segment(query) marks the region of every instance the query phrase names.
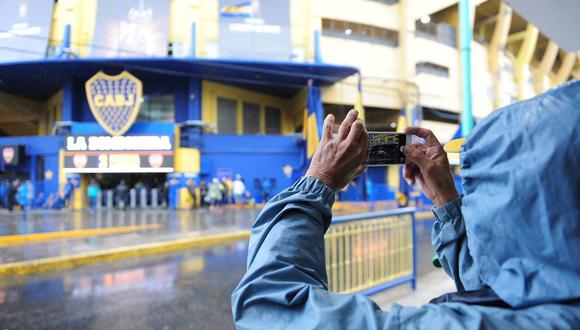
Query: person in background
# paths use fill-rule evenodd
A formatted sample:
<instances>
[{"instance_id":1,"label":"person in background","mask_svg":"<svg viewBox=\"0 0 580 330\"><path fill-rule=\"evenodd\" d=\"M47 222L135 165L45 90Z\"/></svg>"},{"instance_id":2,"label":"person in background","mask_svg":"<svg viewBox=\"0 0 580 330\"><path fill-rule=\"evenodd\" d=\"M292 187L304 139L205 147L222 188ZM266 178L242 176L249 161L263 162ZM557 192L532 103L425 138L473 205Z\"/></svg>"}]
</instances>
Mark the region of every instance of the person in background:
<instances>
[{"instance_id":1,"label":"person in background","mask_svg":"<svg viewBox=\"0 0 580 330\"><path fill-rule=\"evenodd\" d=\"M222 178L222 183L223 183L225 187L224 200L224 204L229 204L233 203L233 183L232 179L228 176Z\"/></svg>"},{"instance_id":2,"label":"person in background","mask_svg":"<svg viewBox=\"0 0 580 330\"><path fill-rule=\"evenodd\" d=\"M66 207L66 201L64 197L65 196L63 192L58 192L54 197L52 204L52 208L55 209L62 209Z\"/></svg>"},{"instance_id":3,"label":"person in background","mask_svg":"<svg viewBox=\"0 0 580 330\"><path fill-rule=\"evenodd\" d=\"M242 179L241 175L237 174L235 179L233 182L232 186L233 194L236 205L240 205L243 204L244 200L244 195L246 191L245 183Z\"/></svg>"},{"instance_id":4,"label":"person in background","mask_svg":"<svg viewBox=\"0 0 580 330\"><path fill-rule=\"evenodd\" d=\"M124 179L122 179L119 184L116 188L117 198L117 204L118 208L123 209L125 209L127 203L127 199L128 187Z\"/></svg>"},{"instance_id":5,"label":"person in background","mask_svg":"<svg viewBox=\"0 0 580 330\"><path fill-rule=\"evenodd\" d=\"M44 208L47 200L45 193L41 191L42 192L39 192L34 202L34 207L37 208Z\"/></svg>"},{"instance_id":6,"label":"person in background","mask_svg":"<svg viewBox=\"0 0 580 330\"><path fill-rule=\"evenodd\" d=\"M22 210L28 210L30 206L29 202L28 195L29 186L24 182L19 185L17 192L17 203L21 206Z\"/></svg>"},{"instance_id":7,"label":"person in background","mask_svg":"<svg viewBox=\"0 0 580 330\"><path fill-rule=\"evenodd\" d=\"M65 205L66 206L68 206L73 195L74 190L74 186L73 182L71 178L68 178L63 190L63 194L62 198Z\"/></svg>"},{"instance_id":8,"label":"person in background","mask_svg":"<svg viewBox=\"0 0 580 330\"><path fill-rule=\"evenodd\" d=\"M224 175L220 180L220 189L222 196L221 205L225 205L228 204L228 198L227 198L230 193L228 188L229 188L226 182L228 180L227 179Z\"/></svg>"},{"instance_id":9,"label":"person in background","mask_svg":"<svg viewBox=\"0 0 580 330\"><path fill-rule=\"evenodd\" d=\"M57 208L55 206L55 204L58 198L58 193L50 193L45 199L42 205L43 208L53 209Z\"/></svg>"},{"instance_id":10,"label":"person in background","mask_svg":"<svg viewBox=\"0 0 580 330\"><path fill-rule=\"evenodd\" d=\"M27 180L26 179L25 184L27 187L27 193L26 197L29 208L34 208L34 207L35 187L31 180Z\"/></svg>"},{"instance_id":11,"label":"person in background","mask_svg":"<svg viewBox=\"0 0 580 330\"><path fill-rule=\"evenodd\" d=\"M269 199L272 189L272 181L268 178L264 177L261 182L262 194L262 201L263 203L267 203Z\"/></svg>"},{"instance_id":12,"label":"person in background","mask_svg":"<svg viewBox=\"0 0 580 330\"><path fill-rule=\"evenodd\" d=\"M261 179L259 178L255 178L254 181L254 190L255 188L257 198L258 198L262 197L263 193L261 192L263 191Z\"/></svg>"},{"instance_id":13,"label":"person in background","mask_svg":"<svg viewBox=\"0 0 580 330\"><path fill-rule=\"evenodd\" d=\"M211 202L208 194L208 186L205 180L201 180L200 183L199 192L200 190L200 205L202 208L207 207L210 203Z\"/></svg>"},{"instance_id":14,"label":"person in background","mask_svg":"<svg viewBox=\"0 0 580 330\"><path fill-rule=\"evenodd\" d=\"M191 179L191 178L187 180L187 188L190 195L192 199L192 204L191 208L194 209L195 209L199 206L198 201L197 195L198 197L197 191L197 187L196 187L194 179Z\"/></svg>"},{"instance_id":15,"label":"person in background","mask_svg":"<svg viewBox=\"0 0 580 330\"><path fill-rule=\"evenodd\" d=\"M19 179L12 180L14 181L8 183L7 200L7 206L9 211L12 211L16 202L16 196L20 183Z\"/></svg>"},{"instance_id":16,"label":"person in background","mask_svg":"<svg viewBox=\"0 0 580 330\"><path fill-rule=\"evenodd\" d=\"M250 206L250 207L254 207L255 205L255 199L252 195L252 193L248 190L246 190L244 194L244 198L243 200L244 204Z\"/></svg>"},{"instance_id":17,"label":"person in background","mask_svg":"<svg viewBox=\"0 0 580 330\"><path fill-rule=\"evenodd\" d=\"M99 195L101 191L99 186L95 180L91 179L90 183L87 188L87 195L89 202L89 206L92 211L96 208L97 204L98 195Z\"/></svg>"},{"instance_id":18,"label":"person in background","mask_svg":"<svg viewBox=\"0 0 580 330\"><path fill-rule=\"evenodd\" d=\"M134 189L136 196L136 204L139 205L141 204L141 191L144 187L144 184L142 180L140 178L133 186L132 188ZM130 193L131 189L128 189L129 193L128 196L130 200Z\"/></svg>"},{"instance_id":19,"label":"person in background","mask_svg":"<svg viewBox=\"0 0 580 330\"><path fill-rule=\"evenodd\" d=\"M221 204L223 198L222 191L223 190L222 185L219 180L218 178L213 178L211 183L209 187L209 194L211 202L211 205L214 206Z\"/></svg>"},{"instance_id":20,"label":"person in background","mask_svg":"<svg viewBox=\"0 0 580 330\"><path fill-rule=\"evenodd\" d=\"M1 180L0 183L0 207L3 208L7 208L7 197L9 189L8 186L7 182L5 180Z\"/></svg>"},{"instance_id":21,"label":"person in background","mask_svg":"<svg viewBox=\"0 0 580 330\"><path fill-rule=\"evenodd\" d=\"M158 185L157 190L158 188L158 205L162 208L167 208L168 206L169 192L169 184L168 182L164 182L163 184Z\"/></svg>"}]
</instances>

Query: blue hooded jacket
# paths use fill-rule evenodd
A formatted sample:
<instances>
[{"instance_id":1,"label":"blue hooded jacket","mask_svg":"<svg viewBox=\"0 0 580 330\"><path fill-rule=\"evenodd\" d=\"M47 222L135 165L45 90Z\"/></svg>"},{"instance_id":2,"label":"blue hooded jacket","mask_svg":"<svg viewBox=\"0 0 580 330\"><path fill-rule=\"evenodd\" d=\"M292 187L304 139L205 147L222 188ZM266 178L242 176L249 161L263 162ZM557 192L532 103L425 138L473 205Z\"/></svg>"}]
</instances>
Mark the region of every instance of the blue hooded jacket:
<instances>
[{"instance_id":1,"label":"blue hooded jacket","mask_svg":"<svg viewBox=\"0 0 580 330\"><path fill-rule=\"evenodd\" d=\"M433 245L445 270L454 281L459 292L489 288L507 305L503 308L452 302L424 305L420 308L404 307L394 304L385 312L365 296L339 294L328 292L324 255L324 234L331 221L331 208L334 201L334 193L321 182L311 177L303 178L271 200L262 211L255 222L250 240L247 271L232 296L232 312L237 327L241 329L342 329L389 329L412 328L446 329L481 328L546 328L569 329L580 328L580 258L574 256L580 244L580 80L564 85L532 99L509 106L492 114L478 125L463 145L462 158L463 197L434 210L436 220L433 230Z\"/></svg>"}]
</instances>

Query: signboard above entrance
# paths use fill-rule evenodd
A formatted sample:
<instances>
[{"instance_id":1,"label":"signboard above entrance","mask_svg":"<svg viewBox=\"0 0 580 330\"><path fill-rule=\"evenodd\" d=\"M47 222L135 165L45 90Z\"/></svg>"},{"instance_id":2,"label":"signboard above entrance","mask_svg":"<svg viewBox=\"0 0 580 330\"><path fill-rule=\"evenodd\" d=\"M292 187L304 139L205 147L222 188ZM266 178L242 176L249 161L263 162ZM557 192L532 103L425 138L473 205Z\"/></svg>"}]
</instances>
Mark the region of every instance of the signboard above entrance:
<instances>
[{"instance_id":1,"label":"signboard above entrance","mask_svg":"<svg viewBox=\"0 0 580 330\"><path fill-rule=\"evenodd\" d=\"M64 165L63 172L68 173L166 173L173 172L173 153L172 138L168 136L69 136L66 140L64 155Z\"/></svg>"},{"instance_id":2,"label":"signboard above entrance","mask_svg":"<svg viewBox=\"0 0 580 330\"><path fill-rule=\"evenodd\" d=\"M91 111L99 124L110 134L114 136L119 136L124 134L134 123L139 113L142 97L142 85L141 81L126 71L112 77L100 71L86 82L85 87L88 103Z\"/></svg>"},{"instance_id":3,"label":"signboard above entrance","mask_svg":"<svg viewBox=\"0 0 580 330\"><path fill-rule=\"evenodd\" d=\"M109 151L160 150L164 151L173 149L170 136L117 136L113 137L109 136L69 136L66 140L65 151Z\"/></svg>"}]
</instances>

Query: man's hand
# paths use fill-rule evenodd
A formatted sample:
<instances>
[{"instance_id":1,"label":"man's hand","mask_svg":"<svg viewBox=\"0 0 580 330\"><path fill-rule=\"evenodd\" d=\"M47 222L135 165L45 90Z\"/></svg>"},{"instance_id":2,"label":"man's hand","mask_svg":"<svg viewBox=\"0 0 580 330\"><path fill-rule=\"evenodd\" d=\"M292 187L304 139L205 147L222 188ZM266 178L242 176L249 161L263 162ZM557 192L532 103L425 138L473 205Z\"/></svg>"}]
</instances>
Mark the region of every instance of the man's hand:
<instances>
[{"instance_id":1,"label":"man's hand","mask_svg":"<svg viewBox=\"0 0 580 330\"><path fill-rule=\"evenodd\" d=\"M432 132L427 129L416 127L407 127L404 133L415 135L424 139L426 144L416 142L405 148L404 152L408 161L403 170L403 176L409 184L414 184L417 180L422 184L424 194L433 201L436 207L440 206L457 199L459 195L455 187L447 155L442 146Z\"/></svg>"},{"instance_id":2,"label":"man's hand","mask_svg":"<svg viewBox=\"0 0 580 330\"><path fill-rule=\"evenodd\" d=\"M311 163L306 175L314 177L320 180L334 191L338 191L345 186L355 177L363 173L366 169L366 165L362 164L366 157L368 148L368 135L364 126L361 120L357 119L358 113L356 110L350 110L345 119L340 126L336 138L333 137L333 128L335 119L332 114L328 115L325 120L322 134L322 138L312 159Z\"/></svg>"}]
</instances>

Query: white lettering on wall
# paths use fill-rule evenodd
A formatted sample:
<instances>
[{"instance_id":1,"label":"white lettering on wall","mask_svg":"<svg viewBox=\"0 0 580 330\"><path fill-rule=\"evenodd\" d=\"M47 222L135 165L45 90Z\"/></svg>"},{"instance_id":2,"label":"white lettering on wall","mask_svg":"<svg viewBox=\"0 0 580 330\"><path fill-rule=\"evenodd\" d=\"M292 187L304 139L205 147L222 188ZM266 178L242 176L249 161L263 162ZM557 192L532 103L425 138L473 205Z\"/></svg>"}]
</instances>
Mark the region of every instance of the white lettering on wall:
<instances>
[{"instance_id":1,"label":"white lettering on wall","mask_svg":"<svg viewBox=\"0 0 580 330\"><path fill-rule=\"evenodd\" d=\"M69 136L66 140L66 151L135 151L158 150L172 150L171 138L168 136Z\"/></svg>"}]
</instances>

